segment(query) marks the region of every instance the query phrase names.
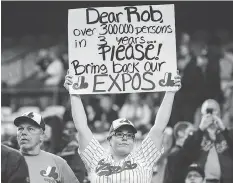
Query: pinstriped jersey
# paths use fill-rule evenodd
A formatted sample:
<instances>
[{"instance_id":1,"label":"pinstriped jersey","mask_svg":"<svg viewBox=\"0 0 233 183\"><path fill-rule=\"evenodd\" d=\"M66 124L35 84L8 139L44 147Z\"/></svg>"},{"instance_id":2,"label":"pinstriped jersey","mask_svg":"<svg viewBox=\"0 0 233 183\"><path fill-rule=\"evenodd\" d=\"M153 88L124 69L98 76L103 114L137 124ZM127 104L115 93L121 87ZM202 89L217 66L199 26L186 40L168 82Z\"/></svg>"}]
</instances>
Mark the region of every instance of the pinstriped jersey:
<instances>
[{"instance_id":1,"label":"pinstriped jersey","mask_svg":"<svg viewBox=\"0 0 233 183\"><path fill-rule=\"evenodd\" d=\"M154 143L148 135L142 142L138 149L132 152L124 159L120 161L114 161L110 153L106 151L94 137L92 139L85 150L79 154L80 155L85 165L89 175L90 175L91 183L151 183L152 176L153 170L152 170L154 165L160 157L163 152L163 148L160 150L156 148Z\"/></svg>"}]
</instances>

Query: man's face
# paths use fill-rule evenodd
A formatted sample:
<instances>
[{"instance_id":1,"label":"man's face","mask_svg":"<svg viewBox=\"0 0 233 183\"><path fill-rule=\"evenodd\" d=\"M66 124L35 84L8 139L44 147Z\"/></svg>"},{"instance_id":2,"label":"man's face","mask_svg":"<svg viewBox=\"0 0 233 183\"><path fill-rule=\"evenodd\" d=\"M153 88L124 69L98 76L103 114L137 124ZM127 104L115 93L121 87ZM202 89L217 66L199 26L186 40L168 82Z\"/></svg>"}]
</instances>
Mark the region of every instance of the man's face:
<instances>
[{"instance_id":1,"label":"man's face","mask_svg":"<svg viewBox=\"0 0 233 183\"><path fill-rule=\"evenodd\" d=\"M29 122L21 122L17 129L17 140L20 147L20 149L21 149L26 152L30 150L33 150L36 146L40 145L40 141L41 142L43 137L43 133L42 129Z\"/></svg>"},{"instance_id":2,"label":"man's face","mask_svg":"<svg viewBox=\"0 0 233 183\"><path fill-rule=\"evenodd\" d=\"M206 103L205 101L202 107L203 108L202 110L202 114L204 115L208 113L209 113L210 109L211 110L211 114L215 115L220 116L220 109L219 104L213 101L207 101Z\"/></svg>"},{"instance_id":3,"label":"man's face","mask_svg":"<svg viewBox=\"0 0 233 183\"><path fill-rule=\"evenodd\" d=\"M187 56L188 54L189 56L189 48L185 45L181 45L180 48L180 55L183 57Z\"/></svg>"},{"instance_id":4,"label":"man's face","mask_svg":"<svg viewBox=\"0 0 233 183\"><path fill-rule=\"evenodd\" d=\"M52 127L46 124L45 127L44 137L44 141L50 141L52 137Z\"/></svg>"},{"instance_id":5,"label":"man's face","mask_svg":"<svg viewBox=\"0 0 233 183\"><path fill-rule=\"evenodd\" d=\"M194 127L191 125L185 129L183 129L179 131L178 132L178 139L181 146L183 146L183 145L185 141L188 137L190 133L194 131Z\"/></svg>"},{"instance_id":6,"label":"man's face","mask_svg":"<svg viewBox=\"0 0 233 183\"><path fill-rule=\"evenodd\" d=\"M202 176L196 171L190 171L187 176L185 180L185 183L204 183L204 180Z\"/></svg>"},{"instance_id":7,"label":"man's face","mask_svg":"<svg viewBox=\"0 0 233 183\"><path fill-rule=\"evenodd\" d=\"M140 101L140 97L138 93L131 93L130 95L129 93L129 98L130 102L134 103L138 103Z\"/></svg>"},{"instance_id":8,"label":"man's face","mask_svg":"<svg viewBox=\"0 0 233 183\"><path fill-rule=\"evenodd\" d=\"M229 52L224 52L225 58L232 62L233 62L233 53Z\"/></svg>"},{"instance_id":9,"label":"man's face","mask_svg":"<svg viewBox=\"0 0 233 183\"><path fill-rule=\"evenodd\" d=\"M101 108L105 111L110 111L112 107L112 99L109 97L104 97L100 100L100 104Z\"/></svg>"},{"instance_id":10,"label":"man's face","mask_svg":"<svg viewBox=\"0 0 233 183\"><path fill-rule=\"evenodd\" d=\"M112 148L113 152L117 153L115 154L118 155L126 155L130 154L133 149L134 145L134 134L132 128L128 126L122 126L114 133L116 134L112 136L110 140L110 144Z\"/></svg>"},{"instance_id":11,"label":"man's face","mask_svg":"<svg viewBox=\"0 0 233 183\"><path fill-rule=\"evenodd\" d=\"M77 132L77 131L73 122L72 121L68 121L65 125L64 127L63 134L63 139L69 142L69 141L73 140Z\"/></svg>"}]
</instances>

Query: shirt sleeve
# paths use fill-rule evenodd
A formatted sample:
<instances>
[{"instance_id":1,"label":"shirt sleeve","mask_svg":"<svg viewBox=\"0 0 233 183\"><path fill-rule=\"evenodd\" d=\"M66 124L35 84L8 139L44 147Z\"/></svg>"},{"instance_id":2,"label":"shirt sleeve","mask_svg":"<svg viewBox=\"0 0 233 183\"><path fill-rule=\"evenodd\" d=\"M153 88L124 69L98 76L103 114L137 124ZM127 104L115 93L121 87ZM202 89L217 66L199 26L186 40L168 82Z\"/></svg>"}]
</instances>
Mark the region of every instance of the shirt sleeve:
<instances>
[{"instance_id":1,"label":"shirt sleeve","mask_svg":"<svg viewBox=\"0 0 233 183\"><path fill-rule=\"evenodd\" d=\"M106 155L107 152L104 149L100 144L95 138L94 135L92 139L84 151L81 152L79 151L80 156L84 163L87 170L88 171L90 171L94 169L97 165L99 161L103 158L104 154Z\"/></svg>"},{"instance_id":2,"label":"shirt sleeve","mask_svg":"<svg viewBox=\"0 0 233 183\"><path fill-rule=\"evenodd\" d=\"M65 160L62 159L62 182L65 183L80 183L79 181L70 167Z\"/></svg>"},{"instance_id":3,"label":"shirt sleeve","mask_svg":"<svg viewBox=\"0 0 233 183\"><path fill-rule=\"evenodd\" d=\"M159 159L164 152L164 148L163 147L159 150L156 146L151 138L147 135L147 137L143 140L141 145L134 153L137 159L142 161L147 168L152 169L154 165Z\"/></svg>"}]
</instances>

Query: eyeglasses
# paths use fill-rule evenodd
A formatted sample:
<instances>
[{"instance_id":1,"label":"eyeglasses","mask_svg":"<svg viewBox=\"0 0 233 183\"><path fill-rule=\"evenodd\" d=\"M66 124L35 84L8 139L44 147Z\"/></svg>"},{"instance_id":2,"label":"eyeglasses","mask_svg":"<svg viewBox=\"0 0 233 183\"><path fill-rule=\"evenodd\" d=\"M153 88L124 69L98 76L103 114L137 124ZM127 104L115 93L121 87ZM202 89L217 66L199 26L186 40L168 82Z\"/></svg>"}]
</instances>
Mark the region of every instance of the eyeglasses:
<instances>
[{"instance_id":1,"label":"eyeglasses","mask_svg":"<svg viewBox=\"0 0 233 183\"><path fill-rule=\"evenodd\" d=\"M125 134L122 132L116 132L113 134L116 138L120 138L118 139L126 137L128 139L134 139L135 137L136 136L132 133L129 133Z\"/></svg>"}]
</instances>

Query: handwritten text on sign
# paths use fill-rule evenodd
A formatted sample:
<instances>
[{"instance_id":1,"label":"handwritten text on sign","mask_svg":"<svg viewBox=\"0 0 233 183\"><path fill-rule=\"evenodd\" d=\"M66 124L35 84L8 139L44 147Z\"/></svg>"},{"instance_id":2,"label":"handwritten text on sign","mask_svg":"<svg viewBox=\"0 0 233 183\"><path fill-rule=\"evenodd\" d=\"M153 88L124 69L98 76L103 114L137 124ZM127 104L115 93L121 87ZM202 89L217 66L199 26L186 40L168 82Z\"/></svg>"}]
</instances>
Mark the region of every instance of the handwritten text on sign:
<instances>
[{"instance_id":1,"label":"handwritten text on sign","mask_svg":"<svg viewBox=\"0 0 233 183\"><path fill-rule=\"evenodd\" d=\"M176 72L176 49L175 30L174 5L148 5L146 6L118 7L92 8L73 9L69 10L68 30L69 50L69 66L71 74L74 75L73 84L69 93L85 94L98 93L127 93L138 92L161 91L174 90L174 85L173 78Z\"/></svg>"}]
</instances>

